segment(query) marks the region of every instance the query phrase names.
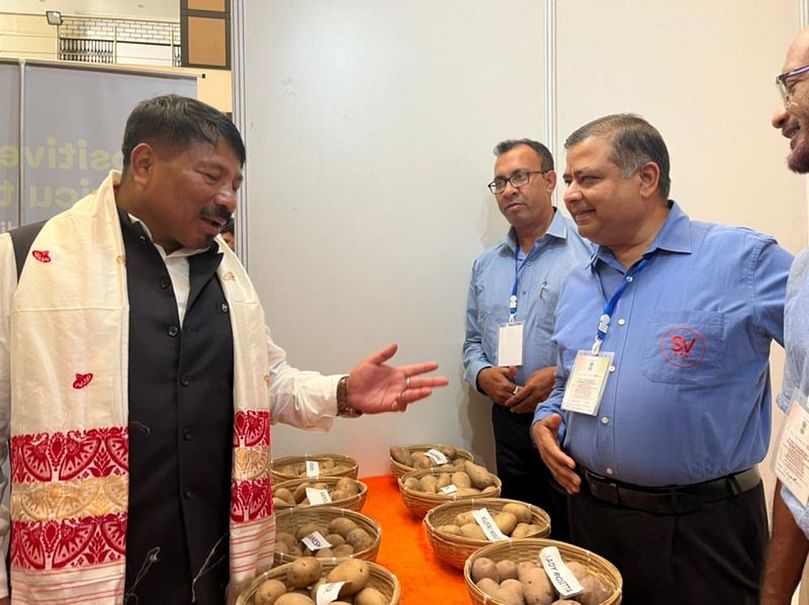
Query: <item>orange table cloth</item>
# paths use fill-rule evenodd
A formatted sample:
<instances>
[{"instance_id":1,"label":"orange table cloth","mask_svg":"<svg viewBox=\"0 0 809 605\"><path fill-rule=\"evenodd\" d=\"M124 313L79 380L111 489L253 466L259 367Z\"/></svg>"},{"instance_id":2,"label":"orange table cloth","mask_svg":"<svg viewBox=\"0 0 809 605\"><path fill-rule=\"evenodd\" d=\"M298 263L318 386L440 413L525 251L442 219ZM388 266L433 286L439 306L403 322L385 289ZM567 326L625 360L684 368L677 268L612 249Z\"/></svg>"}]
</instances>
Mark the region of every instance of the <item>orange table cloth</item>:
<instances>
[{"instance_id":1,"label":"orange table cloth","mask_svg":"<svg viewBox=\"0 0 809 605\"><path fill-rule=\"evenodd\" d=\"M464 581L463 572L444 563L435 556L426 534L422 520L413 516L403 504L394 475L386 475L361 479L368 487L367 500L361 512L375 520L382 529L381 545L376 562L393 572L399 579L401 586L401 605L470 605L471 601Z\"/></svg>"}]
</instances>

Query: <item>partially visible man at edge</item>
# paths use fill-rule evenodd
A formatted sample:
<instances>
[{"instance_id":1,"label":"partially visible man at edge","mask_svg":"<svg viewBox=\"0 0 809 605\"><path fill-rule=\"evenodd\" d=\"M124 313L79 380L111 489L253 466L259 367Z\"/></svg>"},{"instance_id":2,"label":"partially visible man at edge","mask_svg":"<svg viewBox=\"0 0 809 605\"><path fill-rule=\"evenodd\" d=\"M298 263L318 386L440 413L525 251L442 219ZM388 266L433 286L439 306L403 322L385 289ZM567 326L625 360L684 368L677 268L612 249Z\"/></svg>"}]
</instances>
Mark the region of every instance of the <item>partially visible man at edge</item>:
<instances>
[{"instance_id":1,"label":"partially visible man at edge","mask_svg":"<svg viewBox=\"0 0 809 605\"><path fill-rule=\"evenodd\" d=\"M548 396L554 384L556 348L552 340L554 311L563 280L574 266L583 265L592 253L592 248L579 236L573 223L554 208L552 198L557 179L551 152L537 140L504 140L494 147L496 158L493 181L488 185L502 214L511 226L505 238L475 260L468 294L464 356L464 378L473 388L487 395L492 402L491 414L495 440L497 473L502 481L502 497L525 501L543 508L551 517L553 536L561 540L568 539L566 496L554 482L531 440L530 427L536 405ZM509 323L522 325L522 353L520 367L499 367L498 344L501 328Z\"/></svg>"},{"instance_id":2,"label":"partially visible man at edge","mask_svg":"<svg viewBox=\"0 0 809 605\"><path fill-rule=\"evenodd\" d=\"M782 342L784 291L792 257L770 237L750 230L691 220L669 196L669 154L659 131L637 115L621 114L596 119L573 132L566 141L567 155L565 203L583 236L599 246L590 265L570 272L557 305L554 339L560 349L556 385L549 398L538 406L532 432L543 458L558 482L568 491L572 541L610 559L623 574L625 604L682 605L708 603L757 604L767 538L767 520L763 489L756 467L768 450L771 417L769 352L772 341Z\"/></svg>"},{"instance_id":3,"label":"partially visible man at edge","mask_svg":"<svg viewBox=\"0 0 809 605\"><path fill-rule=\"evenodd\" d=\"M789 605L801 577L809 550L809 509L802 503L779 481L776 486L772 514L772 533L762 591L761 605ZM787 158L788 169L800 174L809 174L809 29L803 29L793 41L787 53L782 72L775 80L784 102L772 117L772 125L790 141L790 152ZM809 250L805 250L796 257L788 280L785 308L785 339L786 361L781 391L777 399L780 408L786 413L797 390L804 399L809 393ZM806 593L807 587L802 587L801 604L807 603Z\"/></svg>"},{"instance_id":4,"label":"partially visible man at edge","mask_svg":"<svg viewBox=\"0 0 809 605\"><path fill-rule=\"evenodd\" d=\"M250 279L234 254L217 235L233 214L245 159L245 147L236 126L220 112L196 100L170 95L141 102L128 117L123 143L123 173L113 171L95 192L44 224L34 238L18 283L15 251L9 234L0 235L0 420L3 461L11 444L11 588L14 601L61 603L222 603L273 562L275 527L269 472L271 423L282 422L319 431L328 430L334 417L403 410L447 383L446 378L422 376L438 367L432 362L398 366L386 365L398 347L391 345L361 361L348 376L325 376L292 368L266 331L263 311Z\"/></svg>"}]
</instances>

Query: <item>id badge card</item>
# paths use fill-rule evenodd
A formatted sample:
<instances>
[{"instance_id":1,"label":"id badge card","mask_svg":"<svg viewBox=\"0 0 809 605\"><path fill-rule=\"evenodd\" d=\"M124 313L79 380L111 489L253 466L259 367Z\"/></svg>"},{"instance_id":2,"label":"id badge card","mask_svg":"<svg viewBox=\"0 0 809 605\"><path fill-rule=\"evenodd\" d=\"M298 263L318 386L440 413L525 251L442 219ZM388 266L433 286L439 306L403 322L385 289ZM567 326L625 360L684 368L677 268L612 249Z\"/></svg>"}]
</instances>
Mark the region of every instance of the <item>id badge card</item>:
<instances>
[{"instance_id":1,"label":"id badge card","mask_svg":"<svg viewBox=\"0 0 809 605\"><path fill-rule=\"evenodd\" d=\"M561 407L564 410L593 416L597 414L603 395L613 358L613 352L600 352L595 354L591 351L580 350L575 359L571 373L567 381Z\"/></svg>"},{"instance_id":2,"label":"id badge card","mask_svg":"<svg viewBox=\"0 0 809 605\"><path fill-rule=\"evenodd\" d=\"M498 367L515 366L523 366L523 337L524 325L521 321L516 323L503 324L499 328L497 362Z\"/></svg>"},{"instance_id":3,"label":"id badge card","mask_svg":"<svg viewBox=\"0 0 809 605\"><path fill-rule=\"evenodd\" d=\"M806 399L799 389L795 389L782 433L775 461L775 473L777 477L789 490L802 505L806 506L809 502L809 412L806 408Z\"/></svg>"}]
</instances>

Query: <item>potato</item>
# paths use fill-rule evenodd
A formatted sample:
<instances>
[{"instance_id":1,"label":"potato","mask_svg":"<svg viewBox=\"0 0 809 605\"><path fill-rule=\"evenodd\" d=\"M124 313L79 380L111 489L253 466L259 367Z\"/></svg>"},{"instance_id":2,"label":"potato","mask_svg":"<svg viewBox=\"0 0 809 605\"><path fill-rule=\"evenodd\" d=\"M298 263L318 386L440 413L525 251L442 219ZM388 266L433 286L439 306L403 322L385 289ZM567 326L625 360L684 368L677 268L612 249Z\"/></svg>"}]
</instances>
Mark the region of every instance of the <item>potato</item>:
<instances>
[{"instance_id":1,"label":"potato","mask_svg":"<svg viewBox=\"0 0 809 605\"><path fill-rule=\"evenodd\" d=\"M334 547L345 544L345 537L337 533L326 533L325 537L328 542Z\"/></svg>"},{"instance_id":2,"label":"potato","mask_svg":"<svg viewBox=\"0 0 809 605\"><path fill-rule=\"evenodd\" d=\"M515 539L524 538L530 535L531 529L531 525L524 523L518 523L512 532L511 537Z\"/></svg>"},{"instance_id":3,"label":"potato","mask_svg":"<svg viewBox=\"0 0 809 605\"><path fill-rule=\"evenodd\" d=\"M485 577L477 582L477 586L484 592L491 596L499 589L499 585L493 578Z\"/></svg>"},{"instance_id":4,"label":"potato","mask_svg":"<svg viewBox=\"0 0 809 605\"><path fill-rule=\"evenodd\" d=\"M605 600L610 597L613 591L609 588L605 587L600 580L591 574L588 574L578 580L585 591L576 597L579 602L583 605L599 605Z\"/></svg>"},{"instance_id":5,"label":"potato","mask_svg":"<svg viewBox=\"0 0 809 605\"><path fill-rule=\"evenodd\" d=\"M436 491L451 484L451 475L445 472L439 474L437 478L436 487Z\"/></svg>"},{"instance_id":6,"label":"potato","mask_svg":"<svg viewBox=\"0 0 809 605\"><path fill-rule=\"evenodd\" d=\"M356 483L351 479L346 477L342 477L336 481L335 488L341 490L342 490L351 495L355 495L359 493L359 489Z\"/></svg>"},{"instance_id":7,"label":"potato","mask_svg":"<svg viewBox=\"0 0 809 605\"><path fill-rule=\"evenodd\" d=\"M565 599L560 599L562 600L552 601L554 602L550 605L580 605L577 601Z\"/></svg>"},{"instance_id":8,"label":"potato","mask_svg":"<svg viewBox=\"0 0 809 605\"><path fill-rule=\"evenodd\" d=\"M350 531L346 537L346 542L352 546L356 552L370 548L373 544L374 540L370 534L364 529L358 527Z\"/></svg>"},{"instance_id":9,"label":"potato","mask_svg":"<svg viewBox=\"0 0 809 605\"><path fill-rule=\"evenodd\" d=\"M352 595L363 589L367 583L370 576L370 569L366 561L355 559L348 559L338 565L330 571L327 577L327 581L331 583L336 582L345 582L340 591L339 596L342 597Z\"/></svg>"},{"instance_id":10,"label":"potato","mask_svg":"<svg viewBox=\"0 0 809 605\"><path fill-rule=\"evenodd\" d=\"M421 486L423 492L435 494L436 490L437 480L435 476L431 475L426 475L420 478Z\"/></svg>"},{"instance_id":11,"label":"potato","mask_svg":"<svg viewBox=\"0 0 809 605\"><path fill-rule=\"evenodd\" d=\"M279 544L283 543L289 547L295 546L298 542L297 538L289 532L283 531L278 531L276 535L276 543Z\"/></svg>"},{"instance_id":12,"label":"potato","mask_svg":"<svg viewBox=\"0 0 809 605\"><path fill-rule=\"evenodd\" d=\"M354 495L342 489L335 489L330 491L330 495L332 502L340 501L345 500L352 497Z\"/></svg>"},{"instance_id":13,"label":"potato","mask_svg":"<svg viewBox=\"0 0 809 605\"><path fill-rule=\"evenodd\" d=\"M322 471L331 470L335 469L335 461L330 458L325 458L321 460L315 460L318 462L319 466Z\"/></svg>"},{"instance_id":14,"label":"potato","mask_svg":"<svg viewBox=\"0 0 809 605\"><path fill-rule=\"evenodd\" d=\"M303 524L297 528L295 535L298 541L316 531L321 531L322 528L317 524L312 522L308 522Z\"/></svg>"},{"instance_id":15,"label":"potato","mask_svg":"<svg viewBox=\"0 0 809 605\"><path fill-rule=\"evenodd\" d=\"M451 474L451 482L459 488L468 488L472 486L471 479L467 473L462 471L457 471Z\"/></svg>"},{"instance_id":16,"label":"potato","mask_svg":"<svg viewBox=\"0 0 809 605\"><path fill-rule=\"evenodd\" d=\"M516 562L504 559L496 563L496 566L500 580L503 581L507 579L516 579L518 578Z\"/></svg>"},{"instance_id":17,"label":"potato","mask_svg":"<svg viewBox=\"0 0 809 605\"><path fill-rule=\"evenodd\" d=\"M404 483L405 488L415 491L423 491L421 487L421 483L419 479L415 477L409 477L403 481L403 485Z\"/></svg>"},{"instance_id":18,"label":"potato","mask_svg":"<svg viewBox=\"0 0 809 605\"><path fill-rule=\"evenodd\" d=\"M273 491L273 496L280 499L284 502L291 505L295 505L296 501L292 493L289 489L285 488L280 488Z\"/></svg>"},{"instance_id":19,"label":"potato","mask_svg":"<svg viewBox=\"0 0 809 605\"><path fill-rule=\"evenodd\" d=\"M389 605L389 599L382 593L376 589L371 587L366 587L357 593L354 598L354 605Z\"/></svg>"},{"instance_id":20,"label":"potato","mask_svg":"<svg viewBox=\"0 0 809 605\"><path fill-rule=\"evenodd\" d=\"M480 494L481 490L474 488L461 488L456 491L454 495L458 497L476 496Z\"/></svg>"},{"instance_id":21,"label":"potato","mask_svg":"<svg viewBox=\"0 0 809 605\"><path fill-rule=\"evenodd\" d=\"M481 557L474 560L471 569L472 580L477 583L484 578L490 578L499 583L500 580L495 562L491 559L486 557Z\"/></svg>"},{"instance_id":22,"label":"potato","mask_svg":"<svg viewBox=\"0 0 809 605\"><path fill-rule=\"evenodd\" d=\"M462 535L462 533L459 526L454 524L447 524L436 527L436 531L443 534L448 535Z\"/></svg>"},{"instance_id":23,"label":"potato","mask_svg":"<svg viewBox=\"0 0 809 605\"><path fill-rule=\"evenodd\" d=\"M468 538L483 540L487 540L486 536L483 531L477 523L467 523L460 528L462 535Z\"/></svg>"},{"instance_id":24,"label":"potato","mask_svg":"<svg viewBox=\"0 0 809 605\"><path fill-rule=\"evenodd\" d=\"M319 561L313 557L302 557L291 563L291 566L287 573L286 584L292 588L302 588L312 584L317 581L321 574L321 566Z\"/></svg>"},{"instance_id":25,"label":"potato","mask_svg":"<svg viewBox=\"0 0 809 605\"><path fill-rule=\"evenodd\" d=\"M521 582L525 582L524 581L525 574L532 573L534 569L539 569L538 565L534 562L528 561L522 561L517 564L518 578Z\"/></svg>"},{"instance_id":26,"label":"potato","mask_svg":"<svg viewBox=\"0 0 809 605\"><path fill-rule=\"evenodd\" d=\"M524 605L524 600L521 594L512 591L506 588L499 587L495 592L493 596L495 599L500 601L506 605Z\"/></svg>"},{"instance_id":27,"label":"potato","mask_svg":"<svg viewBox=\"0 0 809 605\"><path fill-rule=\"evenodd\" d=\"M555 599L555 591L544 569L533 564L530 564L531 567L525 567L521 568L518 564L518 573L519 579L523 586L523 592L525 600L528 605L547 605Z\"/></svg>"},{"instance_id":28,"label":"potato","mask_svg":"<svg viewBox=\"0 0 809 605\"><path fill-rule=\"evenodd\" d=\"M306 595L299 593L288 593L283 595L276 600L274 605L315 605L315 602Z\"/></svg>"},{"instance_id":29,"label":"potato","mask_svg":"<svg viewBox=\"0 0 809 605\"><path fill-rule=\"evenodd\" d=\"M510 512L516 516L518 521L522 523L531 523L533 518L530 509L526 506L516 503L506 503L502 510L505 512Z\"/></svg>"},{"instance_id":30,"label":"potato","mask_svg":"<svg viewBox=\"0 0 809 605\"><path fill-rule=\"evenodd\" d=\"M254 596L254 605L273 605L280 596L286 593L286 585L281 581L276 579L272 579L264 582L260 585Z\"/></svg>"},{"instance_id":31,"label":"potato","mask_svg":"<svg viewBox=\"0 0 809 605\"><path fill-rule=\"evenodd\" d=\"M295 502L299 504L306 498L306 489L313 486L311 482L303 482L294 489L293 495Z\"/></svg>"},{"instance_id":32,"label":"potato","mask_svg":"<svg viewBox=\"0 0 809 605\"><path fill-rule=\"evenodd\" d=\"M475 519L472 512L465 512L457 514L453 522L460 527L468 523L474 523Z\"/></svg>"},{"instance_id":33,"label":"potato","mask_svg":"<svg viewBox=\"0 0 809 605\"><path fill-rule=\"evenodd\" d=\"M519 595L522 602L523 598L523 586L518 580L511 578L501 579L500 588L508 590L515 593ZM515 570L516 572L516 565Z\"/></svg>"},{"instance_id":34,"label":"potato","mask_svg":"<svg viewBox=\"0 0 809 605\"><path fill-rule=\"evenodd\" d=\"M565 564L568 568L574 575L578 580L590 574L585 565L577 561L571 561L569 562L565 561Z\"/></svg>"},{"instance_id":35,"label":"potato","mask_svg":"<svg viewBox=\"0 0 809 605\"><path fill-rule=\"evenodd\" d=\"M449 460L453 460L456 456L457 452L455 447L450 445L440 445L435 448L446 456Z\"/></svg>"},{"instance_id":36,"label":"potato","mask_svg":"<svg viewBox=\"0 0 809 605\"><path fill-rule=\"evenodd\" d=\"M432 459L424 455L423 457L416 459L414 463L414 468L420 470L432 468L435 464Z\"/></svg>"},{"instance_id":37,"label":"potato","mask_svg":"<svg viewBox=\"0 0 809 605\"><path fill-rule=\"evenodd\" d=\"M348 518L342 517L334 518L329 522L328 529L329 533L337 533L344 537L352 530L359 526L354 521Z\"/></svg>"},{"instance_id":38,"label":"potato","mask_svg":"<svg viewBox=\"0 0 809 605\"><path fill-rule=\"evenodd\" d=\"M335 556L332 549L327 547L319 550L314 553L315 558L331 558Z\"/></svg>"},{"instance_id":39,"label":"potato","mask_svg":"<svg viewBox=\"0 0 809 605\"><path fill-rule=\"evenodd\" d=\"M303 556L303 548L300 544L296 544L295 546L289 548L288 552L290 555L298 557Z\"/></svg>"},{"instance_id":40,"label":"potato","mask_svg":"<svg viewBox=\"0 0 809 605\"><path fill-rule=\"evenodd\" d=\"M354 548L349 544L342 544L333 548L333 553L336 558L344 558L353 556L354 552Z\"/></svg>"},{"instance_id":41,"label":"potato","mask_svg":"<svg viewBox=\"0 0 809 605\"><path fill-rule=\"evenodd\" d=\"M496 525L501 532L508 536L512 534L517 524L517 518L512 512L501 512L494 515L494 520Z\"/></svg>"},{"instance_id":42,"label":"potato","mask_svg":"<svg viewBox=\"0 0 809 605\"><path fill-rule=\"evenodd\" d=\"M392 459L401 464L408 466L413 466L413 457L407 448L400 446L390 446L390 455Z\"/></svg>"},{"instance_id":43,"label":"potato","mask_svg":"<svg viewBox=\"0 0 809 605\"><path fill-rule=\"evenodd\" d=\"M464 470L469 476L474 487L479 489L483 489L493 484L494 482L492 476L485 467L473 463L469 461L464 461Z\"/></svg>"}]
</instances>

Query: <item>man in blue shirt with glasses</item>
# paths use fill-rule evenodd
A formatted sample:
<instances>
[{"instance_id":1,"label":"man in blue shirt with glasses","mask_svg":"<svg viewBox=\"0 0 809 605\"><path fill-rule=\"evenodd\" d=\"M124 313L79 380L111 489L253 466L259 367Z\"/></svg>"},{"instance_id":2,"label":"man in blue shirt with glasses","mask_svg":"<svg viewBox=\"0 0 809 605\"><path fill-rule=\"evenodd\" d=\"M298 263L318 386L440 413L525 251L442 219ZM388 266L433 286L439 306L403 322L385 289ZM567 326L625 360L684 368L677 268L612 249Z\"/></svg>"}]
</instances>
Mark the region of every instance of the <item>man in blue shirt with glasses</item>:
<instances>
[{"instance_id":1,"label":"man in blue shirt with glasses","mask_svg":"<svg viewBox=\"0 0 809 605\"><path fill-rule=\"evenodd\" d=\"M505 140L495 147L494 180L488 184L501 212L512 227L505 238L478 258L474 264L468 299L464 361L464 379L493 401L492 413L496 450L497 472L503 483L502 496L535 504L551 515L553 537L568 538L565 496L555 486L531 441L530 426L536 404L547 397L554 383L556 350L551 340L554 310L563 279L575 265L584 265L592 252L591 247L579 237L574 225L553 207L551 197L557 181L552 155L545 146L533 139ZM514 342L515 349L498 352L508 342Z\"/></svg>"},{"instance_id":2,"label":"man in blue shirt with glasses","mask_svg":"<svg viewBox=\"0 0 809 605\"><path fill-rule=\"evenodd\" d=\"M589 265L570 272L558 301L554 336L559 352L555 390L537 407L532 433L543 459L559 483L568 491L572 541L610 559L623 574L625 604L757 603L768 530L763 490L756 466L767 453L770 435L769 349L772 341L783 342L783 296L791 257L773 238L745 229L692 221L669 196L669 155L660 133L641 117L625 114L601 117L568 136L565 203L583 236L599 245Z\"/></svg>"},{"instance_id":3,"label":"man in blue shirt with glasses","mask_svg":"<svg viewBox=\"0 0 809 605\"><path fill-rule=\"evenodd\" d=\"M773 504L773 527L762 593L761 605L789 605L803 570L809 548L809 509L803 500L778 481ZM799 33L788 50L782 73L775 80L781 94L783 103L773 116L771 124L790 140L790 152L787 158L787 166L798 174L809 174L809 28ZM785 336L786 362L782 388L777 401L782 410L789 412L794 398L805 404L809 389L809 251L805 250L795 259L788 282L785 309Z\"/></svg>"}]
</instances>

